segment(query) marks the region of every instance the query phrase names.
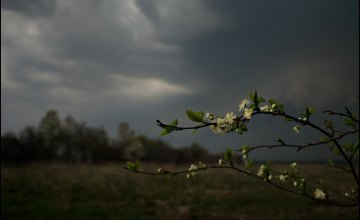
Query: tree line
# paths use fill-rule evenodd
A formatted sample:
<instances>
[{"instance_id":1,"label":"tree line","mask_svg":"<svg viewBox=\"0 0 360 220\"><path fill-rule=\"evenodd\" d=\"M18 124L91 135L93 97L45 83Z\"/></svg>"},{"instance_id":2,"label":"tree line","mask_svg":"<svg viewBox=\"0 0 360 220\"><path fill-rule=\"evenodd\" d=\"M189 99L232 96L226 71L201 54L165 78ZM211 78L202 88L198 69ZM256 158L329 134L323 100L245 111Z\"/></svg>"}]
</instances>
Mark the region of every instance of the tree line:
<instances>
[{"instance_id":1,"label":"tree line","mask_svg":"<svg viewBox=\"0 0 360 220\"><path fill-rule=\"evenodd\" d=\"M116 138L110 138L105 129L101 127L93 127L88 125L84 122L79 122L70 115L61 120L56 110L48 110L37 126L28 126L22 129L18 133L12 132L7 132L1 135L1 164L22 164L32 162L51 162L55 161L64 162L87 162L92 163L133 161L135 160L180 163L192 162L197 160L208 161L218 157L209 153L209 152L197 143L193 142L190 146L186 146L179 148L175 148L168 143L164 142L158 138L154 139L148 137L144 135L137 135L127 122L120 123L117 130Z\"/></svg>"}]
</instances>

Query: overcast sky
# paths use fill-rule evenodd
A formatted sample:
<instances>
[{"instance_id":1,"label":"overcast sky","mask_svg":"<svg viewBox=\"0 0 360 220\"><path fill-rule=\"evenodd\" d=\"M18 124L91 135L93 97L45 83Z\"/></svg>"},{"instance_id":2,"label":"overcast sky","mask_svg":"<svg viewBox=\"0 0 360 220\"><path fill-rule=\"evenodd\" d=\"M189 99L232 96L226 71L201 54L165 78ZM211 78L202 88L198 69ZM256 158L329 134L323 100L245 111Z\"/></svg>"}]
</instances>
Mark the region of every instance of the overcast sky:
<instances>
[{"instance_id":1,"label":"overcast sky","mask_svg":"<svg viewBox=\"0 0 360 220\"><path fill-rule=\"evenodd\" d=\"M93 126L103 126L113 136L119 123L126 122L140 134L157 137L161 129L156 126L155 120L160 119L166 122L178 118L185 126L190 124L185 119L185 109L193 109L223 115L229 111L237 111L238 102L255 89L266 98L273 98L288 105L289 113L297 114L308 104L319 110L330 108L341 111L345 105L358 109L356 97L359 93L359 6L357 0L247 1L222 1L128 0L124 1L108 0L1 0L1 133L11 130L18 131L26 125L36 125L48 109L56 109L62 118L70 114L80 121L84 121ZM237 147L247 143L256 144L273 143L275 136L290 135L290 140L307 142L308 135L291 136L291 125L264 117L249 125L252 130L243 136L215 136L208 129L191 136L188 132L171 134L163 139L178 147L196 141L215 153L229 146ZM262 153L259 157L268 158L276 157L274 153ZM289 152L281 156L294 157ZM309 154L316 158L318 153Z\"/></svg>"}]
</instances>

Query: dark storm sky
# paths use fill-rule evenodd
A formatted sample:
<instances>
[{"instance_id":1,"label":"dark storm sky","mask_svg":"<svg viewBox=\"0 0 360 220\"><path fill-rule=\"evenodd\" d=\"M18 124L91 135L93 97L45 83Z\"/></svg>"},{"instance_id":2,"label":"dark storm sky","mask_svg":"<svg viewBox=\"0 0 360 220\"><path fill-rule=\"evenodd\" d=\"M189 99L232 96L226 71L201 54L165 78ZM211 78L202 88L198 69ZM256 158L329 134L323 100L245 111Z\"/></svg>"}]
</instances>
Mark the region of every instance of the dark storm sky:
<instances>
[{"instance_id":1,"label":"dark storm sky","mask_svg":"<svg viewBox=\"0 0 360 220\"><path fill-rule=\"evenodd\" d=\"M56 109L62 117L68 114L93 126L102 126L107 129L110 135L115 135L117 124L126 120L137 132L156 138L161 130L155 126L155 118L167 121L177 118L186 125L184 109L202 110L222 115L230 111L236 112L239 101L247 96L249 92L256 89L264 98L273 98L287 105L290 113L297 114L308 104L320 110L330 108L342 111L344 104L357 109L356 98L359 88L359 20L358 1L353 0L283 1L214 1L137 0L119 1L111 0L97 1L82 0L76 1L52 0L2 0L1 8L1 131L18 130L27 125L36 125L47 109ZM188 132L172 134L163 139L178 147L196 141L215 153L229 146L235 147L247 144L273 143L274 137L285 136L294 141L308 140L314 137L305 130L301 135L294 136L291 131L293 125L262 117L249 124L251 131L243 136L215 136L208 129L191 136ZM282 153L264 152L259 153L259 158L298 157L290 152ZM317 158L320 151L300 153L301 158Z\"/></svg>"}]
</instances>

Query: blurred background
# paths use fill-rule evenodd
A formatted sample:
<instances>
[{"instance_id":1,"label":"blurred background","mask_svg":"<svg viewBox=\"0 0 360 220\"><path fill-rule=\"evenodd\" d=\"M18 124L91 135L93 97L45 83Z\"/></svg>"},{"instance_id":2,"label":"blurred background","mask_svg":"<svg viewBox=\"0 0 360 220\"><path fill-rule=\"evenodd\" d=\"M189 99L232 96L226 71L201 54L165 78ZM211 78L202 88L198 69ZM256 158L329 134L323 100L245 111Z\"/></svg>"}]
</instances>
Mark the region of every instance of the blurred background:
<instances>
[{"instance_id":1,"label":"blurred background","mask_svg":"<svg viewBox=\"0 0 360 220\"><path fill-rule=\"evenodd\" d=\"M195 161L217 162L226 147L238 148L245 145L275 144L278 136L288 143L301 144L318 141L320 135L305 127L298 135L292 131L294 124L269 117L259 117L249 123L247 134L218 136L208 129L199 130L194 136L190 132L176 132L160 138L161 128L156 126L156 118L166 123L178 118L181 126L194 125L186 118L185 109L199 110L222 116L231 111L238 115L238 103L256 89L265 99L272 98L284 104L288 113L295 116L309 105L315 108L314 122L323 124L322 110L344 111L344 105L357 113L359 108L359 2L334 0L304 1L221 1L205 0L187 1L165 0L92 1L48 0L1 0L1 152L2 174L2 215L8 219L21 219L29 213L30 219L71 218L145 219L174 217L218 219L230 210L238 210L232 206L239 200L222 203L222 199L231 198L238 182L233 175L210 173L203 185L196 179L202 188L196 190L212 193L220 196L216 202L208 204L192 191L194 186L185 181L163 185L164 192L158 189L152 191L139 181L160 185L159 180L138 178L123 171L121 167L127 160L141 160L152 169L159 165L180 169ZM298 152L291 150L257 150L251 156L257 162L272 160L283 163L298 161L310 163L339 159L326 146ZM305 218L300 213L309 208L314 216L350 216L340 209L313 208L308 202L284 195L284 200L279 199L275 207L263 206L266 213L285 219ZM247 188L239 191L237 197L248 198L250 209L241 215L227 215L227 219L257 218L257 202L268 204L267 200L252 199L243 194L257 189ZM292 200L296 209L286 212L278 207ZM192 215L197 210L213 210L213 214L206 216L207 211ZM180 202L165 196L171 191ZM174 210L163 216L159 215L163 209ZM136 206L145 207L140 213L136 215ZM119 202L118 197L125 197L126 203ZM323 168L319 168L314 175L320 175ZM93 198L94 204L83 203Z\"/></svg>"}]
</instances>

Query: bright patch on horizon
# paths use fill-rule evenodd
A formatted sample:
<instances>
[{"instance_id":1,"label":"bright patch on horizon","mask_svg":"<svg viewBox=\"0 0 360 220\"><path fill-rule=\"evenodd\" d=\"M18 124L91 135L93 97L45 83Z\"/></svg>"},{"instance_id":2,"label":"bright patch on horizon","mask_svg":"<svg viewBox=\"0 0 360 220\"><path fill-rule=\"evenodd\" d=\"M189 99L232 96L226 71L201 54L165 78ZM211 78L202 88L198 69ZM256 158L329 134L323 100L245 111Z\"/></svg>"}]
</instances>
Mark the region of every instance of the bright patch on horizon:
<instances>
[{"instance_id":1,"label":"bright patch on horizon","mask_svg":"<svg viewBox=\"0 0 360 220\"><path fill-rule=\"evenodd\" d=\"M180 95L184 95L192 93L192 90L183 86L170 83L164 80L156 78L138 78L119 75L114 75L111 77L116 84L116 86L112 89L112 93L116 93L120 96L124 96L137 99L147 99L151 98L162 99L166 98L170 96Z\"/></svg>"}]
</instances>

